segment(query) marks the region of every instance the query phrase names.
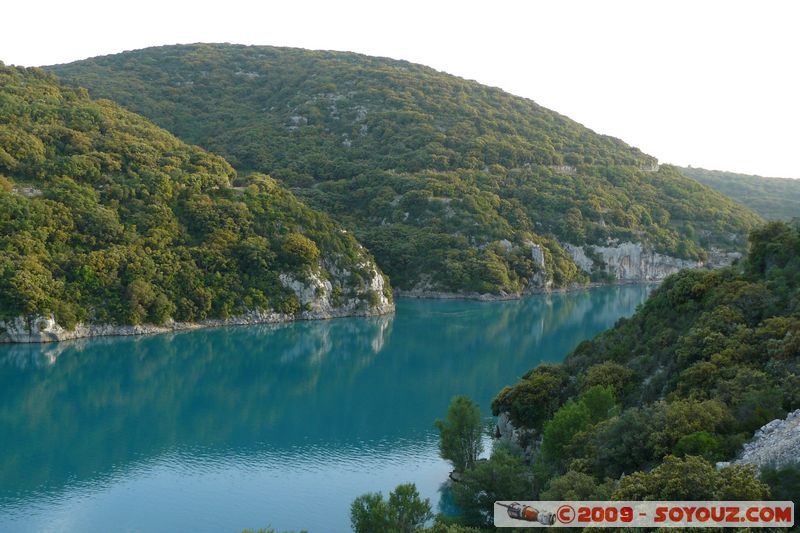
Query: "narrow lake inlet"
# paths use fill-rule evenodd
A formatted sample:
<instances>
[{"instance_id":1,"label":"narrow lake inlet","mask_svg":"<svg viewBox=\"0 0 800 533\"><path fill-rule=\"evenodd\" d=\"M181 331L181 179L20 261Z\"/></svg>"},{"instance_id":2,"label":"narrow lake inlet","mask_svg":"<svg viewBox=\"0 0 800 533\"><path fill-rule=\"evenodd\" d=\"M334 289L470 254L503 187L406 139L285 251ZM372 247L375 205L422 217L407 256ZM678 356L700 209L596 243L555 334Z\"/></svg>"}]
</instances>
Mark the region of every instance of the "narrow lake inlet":
<instances>
[{"instance_id":1,"label":"narrow lake inlet","mask_svg":"<svg viewBox=\"0 0 800 533\"><path fill-rule=\"evenodd\" d=\"M451 397L463 393L476 400L487 418L492 397L502 388L542 361L559 361L581 341L595 335L634 311L645 299L652 285L623 285L502 302L400 300L394 316L213 329L147 337L78 340L54 345L0 345L0 531L231 531L268 526L314 532L349 531L349 502L368 491L388 491L401 482L413 482L436 506L450 466L438 457L435 419L443 417ZM313 507L314 513L298 512Z\"/></svg>"}]
</instances>

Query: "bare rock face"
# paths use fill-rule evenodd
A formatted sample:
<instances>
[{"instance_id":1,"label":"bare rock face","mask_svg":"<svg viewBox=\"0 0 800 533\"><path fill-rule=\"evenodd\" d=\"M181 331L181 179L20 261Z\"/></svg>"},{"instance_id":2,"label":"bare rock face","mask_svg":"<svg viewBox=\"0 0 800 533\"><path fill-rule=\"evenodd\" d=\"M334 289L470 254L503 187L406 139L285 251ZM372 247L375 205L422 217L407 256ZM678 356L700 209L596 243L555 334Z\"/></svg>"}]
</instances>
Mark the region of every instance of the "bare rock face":
<instances>
[{"instance_id":1,"label":"bare rock face","mask_svg":"<svg viewBox=\"0 0 800 533\"><path fill-rule=\"evenodd\" d=\"M790 413L785 419L775 419L756 431L752 439L744 444L741 454L733 463L738 464L752 464L762 467L768 466L775 467L780 467L792 464L800 464L800 409ZM727 463L718 463L718 466L723 466Z\"/></svg>"},{"instance_id":2,"label":"bare rock face","mask_svg":"<svg viewBox=\"0 0 800 533\"><path fill-rule=\"evenodd\" d=\"M543 249L541 245L532 243L525 243L530 245L531 251L531 258L536 263L538 270L534 275L532 281L533 287L547 291L552 288L553 281L548 277Z\"/></svg>"},{"instance_id":3,"label":"bare rock face","mask_svg":"<svg viewBox=\"0 0 800 533\"><path fill-rule=\"evenodd\" d=\"M539 442L536 441L533 430L516 428L511 421L507 413L502 411L497 418L494 433L494 438L521 451L527 460L531 461L536 453Z\"/></svg>"},{"instance_id":4,"label":"bare rock face","mask_svg":"<svg viewBox=\"0 0 800 533\"><path fill-rule=\"evenodd\" d=\"M365 287L361 293L335 306L332 302L332 284L318 273L311 273L306 280L298 280L286 274L280 274L281 283L293 291L304 310L294 315L267 310L252 310L238 316L221 319L209 319L196 322L178 322L170 320L163 325L144 324L140 325L78 324L70 331L58 324L54 316L21 316L0 322L0 342L21 343L41 343L102 336L124 336L161 333L210 327L286 322L296 320L325 319L348 316L372 316L390 313L394 310L394 305L384 294L384 277L376 270L372 268L370 278L365 281ZM367 292L373 294L376 302L366 299Z\"/></svg>"},{"instance_id":5,"label":"bare rock face","mask_svg":"<svg viewBox=\"0 0 800 533\"><path fill-rule=\"evenodd\" d=\"M595 246L594 250L601 258L604 263L607 271L619 280L642 281L654 281L661 280L674 273L687 268L698 268L703 266L701 262L675 258L657 253L644 250L641 244L637 243L626 242L614 247L610 246L603 247Z\"/></svg>"},{"instance_id":6,"label":"bare rock face","mask_svg":"<svg viewBox=\"0 0 800 533\"><path fill-rule=\"evenodd\" d=\"M567 243L563 244L564 248L571 256L576 265L584 271L590 274L596 270L605 271L615 279L622 281L660 281L682 269L713 268L729 265L732 261L742 256L737 252L724 252L717 250L711 250L708 261L704 262L677 258L661 254L644 248L641 243L625 242L620 244L607 246L591 245L578 246Z\"/></svg>"}]
</instances>

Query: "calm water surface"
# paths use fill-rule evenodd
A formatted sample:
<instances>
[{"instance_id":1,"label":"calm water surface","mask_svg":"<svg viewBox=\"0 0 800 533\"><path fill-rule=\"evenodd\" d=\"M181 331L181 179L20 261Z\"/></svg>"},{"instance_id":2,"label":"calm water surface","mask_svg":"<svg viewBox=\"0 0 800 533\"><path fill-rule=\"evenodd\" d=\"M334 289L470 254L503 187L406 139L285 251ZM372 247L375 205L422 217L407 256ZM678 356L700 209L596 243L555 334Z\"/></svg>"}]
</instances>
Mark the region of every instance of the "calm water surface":
<instances>
[{"instance_id":1,"label":"calm water surface","mask_svg":"<svg viewBox=\"0 0 800 533\"><path fill-rule=\"evenodd\" d=\"M401 482L413 482L436 506L450 467L437 456L437 434L431 423L443 415L452 396L465 393L478 401L487 417L492 396L541 361L559 361L575 346L632 313L651 288L628 285L504 302L401 300L395 316L205 330L148 337L84 340L44 346L0 345L0 531L149 531L237 532L244 528L308 529L312 533L349 531L349 502L367 491L388 491Z\"/></svg>"}]
</instances>

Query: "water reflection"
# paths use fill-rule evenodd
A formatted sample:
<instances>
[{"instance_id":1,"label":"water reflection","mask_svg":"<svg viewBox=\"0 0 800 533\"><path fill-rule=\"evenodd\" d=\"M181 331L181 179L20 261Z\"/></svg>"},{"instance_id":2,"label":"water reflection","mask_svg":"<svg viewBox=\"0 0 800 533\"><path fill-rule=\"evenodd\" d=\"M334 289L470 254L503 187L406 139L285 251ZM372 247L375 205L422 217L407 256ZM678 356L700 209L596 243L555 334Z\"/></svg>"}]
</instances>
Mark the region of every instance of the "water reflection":
<instances>
[{"instance_id":1,"label":"water reflection","mask_svg":"<svg viewBox=\"0 0 800 533\"><path fill-rule=\"evenodd\" d=\"M391 488L395 482L417 481L432 498L446 468L437 457L432 421L442 415L452 395L467 394L479 401L485 411L498 390L541 361L558 361L579 342L612 325L619 317L629 315L646 296L646 286L621 286L507 302L400 301L396 316L206 330L148 337L93 339L50 345L0 346L0 530L58 528L53 516L80 508L85 519L80 528L101 530L127 523L136 530L168 530L170 524L178 529L225 530L268 525L297 529L314 525L288 508L264 504L261 498L268 493L275 501L313 495L336 523L319 530L346 530L348 502L362 491ZM208 505L198 510L196 498L208 498ZM153 510L156 518L131 509ZM238 523L244 516L261 522ZM171 506L160 509L165 497Z\"/></svg>"}]
</instances>

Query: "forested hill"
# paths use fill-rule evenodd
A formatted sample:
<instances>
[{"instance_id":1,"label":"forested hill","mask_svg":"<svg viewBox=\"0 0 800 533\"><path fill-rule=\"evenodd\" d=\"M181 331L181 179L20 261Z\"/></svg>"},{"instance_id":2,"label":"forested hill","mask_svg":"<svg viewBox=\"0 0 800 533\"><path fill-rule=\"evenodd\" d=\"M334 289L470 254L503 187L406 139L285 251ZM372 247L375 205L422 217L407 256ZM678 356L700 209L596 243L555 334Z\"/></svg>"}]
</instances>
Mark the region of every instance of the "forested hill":
<instances>
[{"instance_id":1,"label":"forested hill","mask_svg":"<svg viewBox=\"0 0 800 533\"><path fill-rule=\"evenodd\" d=\"M297 289L305 283L332 284L314 296L329 299L334 313L350 305L352 313L366 313L386 297L375 293L373 279L381 275L361 245L323 214L309 209L269 177L256 175L237 181L234 169L221 157L185 143L141 117L109 101L91 99L85 90L60 87L52 73L0 65L0 338L4 319L54 314L58 322L69 329L78 322L132 324L224 318L254 310L299 313L318 302L305 301Z\"/></svg>"},{"instance_id":2,"label":"forested hill","mask_svg":"<svg viewBox=\"0 0 800 533\"><path fill-rule=\"evenodd\" d=\"M560 243L612 245L626 242L641 243L649 251L686 259L704 260L710 248L744 249L744 236L758 221L757 215L667 166L659 168L655 159L617 139L598 134L527 99L411 63L346 53L220 44L199 44L158 47L51 67L65 82L88 87L93 95L111 99L146 116L183 139L225 156L241 172L264 172L291 187L311 205L323 209L355 232L398 287L462 292L519 293L534 285L563 285L588 279ZM601 278L604 265L586 248Z\"/></svg>"},{"instance_id":3,"label":"forested hill","mask_svg":"<svg viewBox=\"0 0 800 533\"><path fill-rule=\"evenodd\" d=\"M526 374L520 382L503 390L493 402L494 414L507 413L516 426L530 429L543 438L536 464L541 499L567 499L570 490L584 491L575 499L757 499L767 496L749 474L714 470L714 462L731 460L741 452L742 445L762 425L800 407L800 229L796 223L773 222L752 233L750 254L742 264L710 272L684 271L667 279L632 317L580 346L559 365L541 366ZM769 476L774 500L798 498L797 468L789 472L774 472Z\"/></svg>"},{"instance_id":4,"label":"forested hill","mask_svg":"<svg viewBox=\"0 0 800 533\"><path fill-rule=\"evenodd\" d=\"M773 220L782 219L789 220L800 216L800 179L780 178L774 178L689 167L679 168L682 173L728 196L753 210L764 218Z\"/></svg>"}]
</instances>

